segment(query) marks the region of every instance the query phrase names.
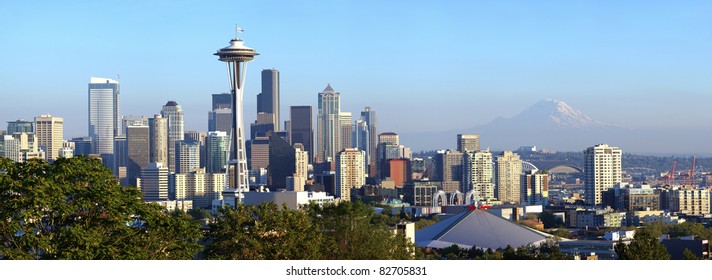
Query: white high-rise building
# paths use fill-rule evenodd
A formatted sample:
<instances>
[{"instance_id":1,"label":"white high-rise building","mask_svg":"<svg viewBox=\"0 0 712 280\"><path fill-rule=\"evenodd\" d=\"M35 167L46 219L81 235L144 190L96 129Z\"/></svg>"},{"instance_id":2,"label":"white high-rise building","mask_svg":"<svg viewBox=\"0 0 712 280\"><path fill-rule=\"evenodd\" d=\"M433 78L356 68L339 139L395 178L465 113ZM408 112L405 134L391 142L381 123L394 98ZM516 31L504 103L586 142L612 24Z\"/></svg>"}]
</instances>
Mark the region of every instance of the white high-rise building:
<instances>
[{"instance_id":1,"label":"white high-rise building","mask_svg":"<svg viewBox=\"0 0 712 280\"><path fill-rule=\"evenodd\" d=\"M334 159L339 150L338 149L341 144L341 139L340 135L341 130L340 111L340 93L334 91L330 84L318 95L317 135L317 161L322 162L330 158Z\"/></svg>"},{"instance_id":2,"label":"white high-rise building","mask_svg":"<svg viewBox=\"0 0 712 280\"><path fill-rule=\"evenodd\" d=\"M59 152L62 147L64 141L63 136L63 118L55 117L45 114L35 118L35 133L37 141L37 145L46 147L46 156L48 161L55 161L59 156Z\"/></svg>"},{"instance_id":3,"label":"white high-rise building","mask_svg":"<svg viewBox=\"0 0 712 280\"><path fill-rule=\"evenodd\" d=\"M293 191L304 191L304 187L305 183L308 178L308 171L309 159L308 152L303 150L303 145L299 144L294 146L295 150L295 171L293 175Z\"/></svg>"},{"instance_id":4,"label":"white high-rise building","mask_svg":"<svg viewBox=\"0 0 712 280\"><path fill-rule=\"evenodd\" d=\"M353 188L361 188L365 183L365 173L364 169L365 161L365 157L364 152L357 149L344 149L336 156L336 174L335 197L338 197L345 201L350 201L350 190Z\"/></svg>"},{"instance_id":5,"label":"white high-rise building","mask_svg":"<svg viewBox=\"0 0 712 280\"><path fill-rule=\"evenodd\" d=\"M520 194L521 203L529 205L544 205L548 204L548 186L549 178L548 174L538 172L538 170L530 170L521 175L521 196Z\"/></svg>"},{"instance_id":6,"label":"white high-rise building","mask_svg":"<svg viewBox=\"0 0 712 280\"><path fill-rule=\"evenodd\" d=\"M99 154L112 154L114 150L113 145L115 136L121 135L120 98L120 87L118 81L106 78L91 77L88 87L88 133L93 141L93 149L92 153Z\"/></svg>"},{"instance_id":7,"label":"white high-rise building","mask_svg":"<svg viewBox=\"0 0 712 280\"><path fill-rule=\"evenodd\" d=\"M479 200L491 200L495 199L494 191L495 186L492 182L493 174L492 153L488 150L481 150L483 151L468 152L464 154L463 167L463 192L466 193L473 190L479 193Z\"/></svg>"},{"instance_id":8,"label":"white high-rise building","mask_svg":"<svg viewBox=\"0 0 712 280\"><path fill-rule=\"evenodd\" d=\"M585 201L587 205L598 205L602 204L602 200L603 192L611 188L617 183L622 182L622 172L621 161L622 151L616 147L611 147L606 144L600 144L595 146L587 148L584 152L584 177Z\"/></svg>"}]
</instances>

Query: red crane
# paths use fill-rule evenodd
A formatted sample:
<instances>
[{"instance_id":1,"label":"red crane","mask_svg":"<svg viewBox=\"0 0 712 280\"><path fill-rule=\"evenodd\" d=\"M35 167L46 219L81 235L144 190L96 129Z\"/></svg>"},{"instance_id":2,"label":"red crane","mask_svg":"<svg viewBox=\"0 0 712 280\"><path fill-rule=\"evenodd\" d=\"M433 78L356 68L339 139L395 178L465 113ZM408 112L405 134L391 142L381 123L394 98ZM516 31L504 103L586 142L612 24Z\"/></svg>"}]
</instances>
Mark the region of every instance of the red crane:
<instances>
[{"instance_id":1,"label":"red crane","mask_svg":"<svg viewBox=\"0 0 712 280\"><path fill-rule=\"evenodd\" d=\"M675 170L676 166L676 159L674 162L671 170L667 177L666 184L669 185L671 184L671 181L674 185Z\"/></svg>"}]
</instances>

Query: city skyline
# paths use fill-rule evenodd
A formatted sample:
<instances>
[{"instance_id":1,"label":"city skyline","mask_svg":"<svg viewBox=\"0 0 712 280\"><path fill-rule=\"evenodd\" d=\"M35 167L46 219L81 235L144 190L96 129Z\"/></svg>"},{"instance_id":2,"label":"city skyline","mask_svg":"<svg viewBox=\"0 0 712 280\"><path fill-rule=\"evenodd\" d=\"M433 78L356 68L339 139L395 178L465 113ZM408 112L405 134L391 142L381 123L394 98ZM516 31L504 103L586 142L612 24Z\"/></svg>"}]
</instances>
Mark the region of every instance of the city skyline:
<instances>
[{"instance_id":1,"label":"city skyline","mask_svg":"<svg viewBox=\"0 0 712 280\"><path fill-rule=\"evenodd\" d=\"M9 3L0 22L6 27L0 33L7 41L3 53L36 53L30 57L21 55L4 58L6 67L0 68L0 88L6 101L0 104L0 119L10 121L48 113L65 119L65 139L86 136L87 115L76 109L86 98L86 79L92 76L115 78L121 83L121 114L152 116L168 99L184 106L186 130L205 131L211 94L227 92L220 66L216 67L210 54L233 30L235 22L247 30L241 36L264 54L248 71L246 79L257 80L262 69L278 69L281 73L280 111L287 112L289 106L316 106L316 93L329 82L342 93L342 112L360 112L366 105L379 112L380 130L406 133L465 129L490 122L499 116L509 117L541 99L557 98L583 109L595 119L628 127L674 129L711 129L704 115L705 105L712 101L710 74L712 35L707 28L712 4L702 1L673 5L648 1L631 3L566 3L488 2L439 4L394 2L325 3L306 5L291 3L245 3L237 10L214 11L210 5L162 5L158 2L111 5L120 16L110 20L91 12L104 8L105 3ZM253 122L259 83L247 83L245 91L245 123ZM438 49L436 57L424 58L420 55L425 43ZM22 106L25 98L53 101ZM369 53L366 61L352 58L355 51ZM279 18L259 17L269 8ZM53 45L48 53L35 52L49 43ZM668 152L682 152L685 147L670 147ZM432 143L446 149L454 143ZM710 153L709 147L698 146L702 153ZM32 82L41 75L44 83ZM299 63L299 55L310 63ZM51 84L54 90L46 91L46 84ZM579 143L582 148L596 143ZM238 4L223 3L232 8ZM477 106L481 102L492 106Z\"/></svg>"}]
</instances>

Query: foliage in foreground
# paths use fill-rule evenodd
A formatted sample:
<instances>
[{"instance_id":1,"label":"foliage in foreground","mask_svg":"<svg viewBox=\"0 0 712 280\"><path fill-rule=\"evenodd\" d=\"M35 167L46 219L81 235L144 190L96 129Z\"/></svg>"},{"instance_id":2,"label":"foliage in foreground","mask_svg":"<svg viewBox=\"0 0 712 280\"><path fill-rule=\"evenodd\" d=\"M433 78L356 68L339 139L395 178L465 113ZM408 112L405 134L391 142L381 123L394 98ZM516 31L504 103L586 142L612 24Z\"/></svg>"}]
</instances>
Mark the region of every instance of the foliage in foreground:
<instances>
[{"instance_id":1,"label":"foliage in foreground","mask_svg":"<svg viewBox=\"0 0 712 280\"><path fill-rule=\"evenodd\" d=\"M342 202L337 205L329 204L323 206L311 205L306 209L298 211L284 207L280 208L271 203L254 206L238 205L236 210L225 208L220 211L215 223L211 224L207 237L206 257L212 259L412 259L415 246L402 236L393 234L387 225L375 221L377 216L371 208L359 202Z\"/></svg>"},{"instance_id":2,"label":"foliage in foreground","mask_svg":"<svg viewBox=\"0 0 712 280\"><path fill-rule=\"evenodd\" d=\"M51 165L41 160L30 160L25 163L16 163L6 158L0 158L0 259L192 259L201 248L197 242L201 236L199 225L184 213L166 214L159 205L143 202L142 195L136 188L120 186L110 170L104 167L99 160L80 156L68 159L60 158Z\"/></svg>"}]
</instances>

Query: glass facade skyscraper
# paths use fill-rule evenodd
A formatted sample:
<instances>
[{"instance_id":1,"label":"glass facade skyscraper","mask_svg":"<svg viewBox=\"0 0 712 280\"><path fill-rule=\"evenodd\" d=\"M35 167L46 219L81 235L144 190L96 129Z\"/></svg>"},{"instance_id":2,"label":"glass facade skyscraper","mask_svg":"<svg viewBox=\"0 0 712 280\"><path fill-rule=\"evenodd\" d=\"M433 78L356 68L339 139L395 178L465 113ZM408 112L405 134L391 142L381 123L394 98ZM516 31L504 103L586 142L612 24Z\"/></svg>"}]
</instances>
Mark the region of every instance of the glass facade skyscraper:
<instances>
[{"instance_id":1,"label":"glass facade skyscraper","mask_svg":"<svg viewBox=\"0 0 712 280\"><path fill-rule=\"evenodd\" d=\"M113 149L114 137L122 134L121 133L120 102L120 87L118 81L106 78L91 77L88 87L88 133L94 143L92 153L99 154L113 154Z\"/></svg>"}]
</instances>

